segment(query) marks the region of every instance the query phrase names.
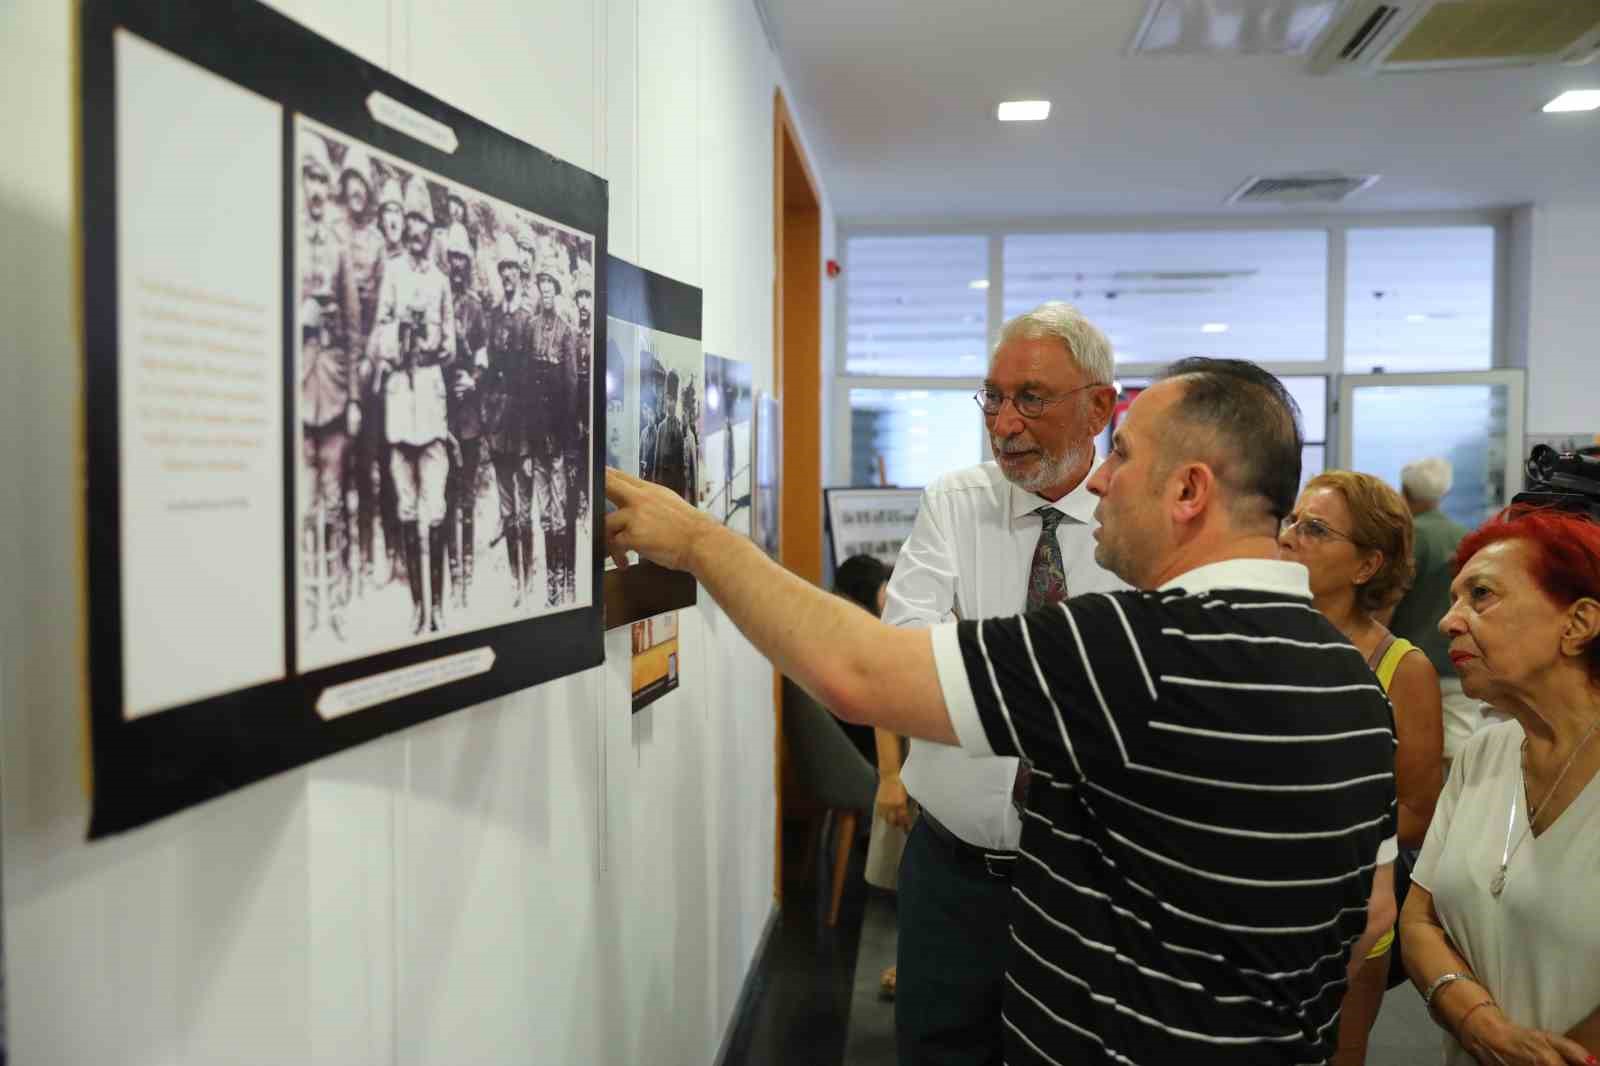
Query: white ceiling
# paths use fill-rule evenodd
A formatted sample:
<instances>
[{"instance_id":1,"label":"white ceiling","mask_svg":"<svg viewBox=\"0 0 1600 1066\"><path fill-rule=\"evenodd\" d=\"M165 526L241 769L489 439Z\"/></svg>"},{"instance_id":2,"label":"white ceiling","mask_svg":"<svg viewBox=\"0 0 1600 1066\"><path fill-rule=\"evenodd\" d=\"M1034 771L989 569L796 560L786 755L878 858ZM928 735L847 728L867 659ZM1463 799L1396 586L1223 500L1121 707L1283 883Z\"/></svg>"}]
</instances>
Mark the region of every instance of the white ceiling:
<instances>
[{"instance_id":1,"label":"white ceiling","mask_svg":"<svg viewBox=\"0 0 1600 1066\"><path fill-rule=\"evenodd\" d=\"M965 220L1081 215L1286 213L1284 207L1224 207L1223 200L1251 175L1328 170L1383 174L1383 180L1344 205L1350 211L1495 207L1530 202L1600 201L1600 113L1545 115L1537 109L1564 89L1600 86L1600 65L1364 76L1306 74L1305 56L1126 57L1145 7L1143 0L767 0L788 80L836 214L845 222ZM998 100L1047 97L1055 104L1046 123L999 124L993 117Z\"/></svg>"}]
</instances>

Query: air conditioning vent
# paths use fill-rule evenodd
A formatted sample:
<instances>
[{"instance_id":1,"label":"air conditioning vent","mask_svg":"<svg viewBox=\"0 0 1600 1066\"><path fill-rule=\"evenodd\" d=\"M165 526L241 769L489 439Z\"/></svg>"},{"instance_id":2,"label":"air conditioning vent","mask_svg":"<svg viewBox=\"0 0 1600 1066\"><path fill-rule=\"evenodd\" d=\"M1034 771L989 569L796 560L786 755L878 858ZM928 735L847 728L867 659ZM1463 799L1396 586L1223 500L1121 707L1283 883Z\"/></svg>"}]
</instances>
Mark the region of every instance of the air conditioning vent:
<instances>
[{"instance_id":1,"label":"air conditioning vent","mask_svg":"<svg viewBox=\"0 0 1600 1066\"><path fill-rule=\"evenodd\" d=\"M1338 57L1341 62L1357 62L1399 12L1399 8L1385 4L1376 7L1339 50Z\"/></svg>"},{"instance_id":2,"label":"air conditioning vent","mask_svg":"<svg viewBox=\"0 0 1600 1066\"><path fill-rule=\"evenodd\" d=\"M1600 0L1349 0L1341 17L1334 21L1316 44L1308 70L1314 74L1341 73L1370 74L1582 63L1593 61L1600 50Z\"/></svg>"},{"instance_id":3,"label":"air conditioning vent","mask_svg":"<svg viewBox=\"0 0 1600 1066\"><path fill-rule=\"evenodd\" d=\"M1254 177L1247 181L1226 200L1227 204L1331 204L1343 202L1355 194L1369 187L1379 179L1378 175L1305 174L1270 177Z\"/></svg>"}]
</instances>

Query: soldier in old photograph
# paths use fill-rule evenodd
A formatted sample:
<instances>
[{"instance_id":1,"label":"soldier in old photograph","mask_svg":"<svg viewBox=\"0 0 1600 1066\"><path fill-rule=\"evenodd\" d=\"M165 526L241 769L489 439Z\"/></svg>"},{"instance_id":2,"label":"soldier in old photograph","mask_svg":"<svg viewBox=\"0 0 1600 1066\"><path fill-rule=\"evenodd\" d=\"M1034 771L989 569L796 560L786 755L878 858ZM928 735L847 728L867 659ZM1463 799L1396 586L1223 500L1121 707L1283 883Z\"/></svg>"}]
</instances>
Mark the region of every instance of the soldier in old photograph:
<instances>
[{"instance_id":1,"label":"soldier in old photograph","mask_svg":"<svg viewBox=\"0 0 1600 1066\"><path fill-rule=\"evenodd\" d=\"M495 474L501 524L500 538L505 542L513 585L513 606L520 606L529 586L532 569L532 463L528 448L527 420L529 368L532 350L533 316L523 297L524 276L531 273L531 262L524 270L524 254L511 233L503 229L497 238L497 269L502 297L488 312L487 366L477 385L481 396L482 433Z\"/></svg>"},{"instance_id":2,"label":"soldier in old photograph","mask_svg":"<svg viewBox=\"0 0 1600 1066\"><path fill-rule=\"evenodd\" d=\"M593 313L593 267L589 261L579 258L574 279L573 293L577 314L575 350L575 410L578 420L568 427L566 435L566 468L574 518L589 515L589 465L586 459L586 443L589 438L592 405Z\"/></svg>"},{"instance_id":3,"label":"soldier in old photograph","mask_svg":"<svg viewBox=\"0 0 1600 1066\"><path fill-rule=\"evenodd\" d=\"M674 368L667 371L664 390L660 397L662 406L660 416L650 437L646 478L671 489L693 505L698 503L695 497L696 476L694 448L695 440L692 430L678 414L679 392L680 388L678 371Z\"/></svg>"},{"instance_id":4,"label":"soldier in old photograph","mask_svg":"<svg viewBox=\"0 0 1600 1066\"><path fill-rule=\"evenodd\" d=\"M475 518L482 439L482 423L478 380L487 367L489 317L481 297L473 291L474 255L468 231L463 222L452 222L447 234L447 253L455 322L455 353L446 371L449 429L456 443L447 485L447 525L449 537L451 587L458 607L467 608L474 571Z\"/></svg>"},{"instance_id":5,"label":"soldier in old photograph","mask_svg":"<svg viewBox=\"0 0 1600 1066\"><path fill-rule=\"evenodd\" d=\"M358 330L358 300L355 278L345 247L334 226L331 197L333 172L325 142L318 135L306 134L300 138L303 212L297 235L300 320L300 412L303 440L302 545L310 583L308 602L311 630L323 625L342 639L343 611L348 595L345 543L348 533L344 495L346 456L352 435L360 429L361 407L354 386L352 339Z\"/></svg>"},{"instance_id":6,"label":"soldier in old photograph","mask_svg":"<svg viewBox=\"0 0 1600 1066\"><path fill-rule=\"evenodd\" d=\"M398 512L398 497L393 477L385 423L385 405L381 396L382 366L371 350L370 335L376 321L378 292L381 287L385 264L404 258L404 208L401 184L398 178L379 169L382 175L377 198L377 232L382 241L381 254L372 274L372 316L365 331L366 343L357 350L359 393L363 401L364 418L354 446L357 499L357 535L362 563L363 583L368 589L404 579L405 561ZM374 530L381 520L387 567L381 577L376 574Z\"/></svg>"},{"instance_id":7,"label":"soldier in old photograph","mask_svg":"<svg viewBox=\"0 0 1600 1066\"><path fill-rule=\"evenodd\" d=\"M366 356L367 343L374 324L387 242L378 222L378 210L372 182L372 163L365 150L353 145L347 148L339 168L338 191L342 214L334 225L345 250L357 294L357 312L349 346L353 359L357 394L367 414L348 451L346 501L352 484L356 492L355 535L345 538L346 567L352 550L359 550L359 592L374 585L373 530L377 492L373 476L377 454L376 442L381 440L382 420L367 401L370 396L371 368Z\"/></svg>"},{"instance_id":8,"label":"soldier in old photograph","mask_svg":"<svg viewBox=\"0 0 1600 1066\"><path fill-rule=\"evenodd\" d=\"M443 579L446 550L444 526L449 434L444 365L456 355L455 320L449 282L430 257L434 219L430 193L423 178L413 177L405 192L405 255L386 262L372 346L381 367L382 391L391 466L398 495L400 527L413 606L412 633L444 628ZM422 531L426 530L431 611L423 596Z\"/></svg>"},{"instance_id":9,"label":"soldier in old photograph","mask_svg":"<svg viewBox=\"0 0 1600 1066\"><path fill-rule=\"evenodd\" d=\"M547 605L554 606L576 595L576 524L570 511L566 467L567 443L560 428L573 418L578 335L569 321L558 311L557 298L565 287L567 254L555 240L547 238L539 244L533 272L538 294L535 303L530 381L533 405L528 437L533 464L534 503L544 541Z\"/></svg>"}]
</instances>

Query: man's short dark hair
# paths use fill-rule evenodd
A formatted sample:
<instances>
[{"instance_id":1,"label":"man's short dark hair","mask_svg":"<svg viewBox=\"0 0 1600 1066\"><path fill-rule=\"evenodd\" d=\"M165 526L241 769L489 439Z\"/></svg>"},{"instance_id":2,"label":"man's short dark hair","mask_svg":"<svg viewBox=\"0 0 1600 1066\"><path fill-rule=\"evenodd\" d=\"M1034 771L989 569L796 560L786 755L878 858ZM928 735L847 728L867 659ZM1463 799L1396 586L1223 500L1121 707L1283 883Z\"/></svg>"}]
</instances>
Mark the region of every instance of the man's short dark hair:
<instances>
[{"instance_id":1,"label":"man's short dark hair","mask_svg":"<svg viewBox=\"0 0 1600 1066\"><path fill-rule=\"evenodd\" d=\"M1175 361L1160 374L1161 380L1183 378L1184 393L1174 408L1173 416L1200 434L1166 432L1168 448L1182 441L1197 443L1210 438L1221 453L1211 457L1218 477L1233 491L1239 502L1258 498L1264 500L1273 519L1280 519L1292 510L1300 482L1302 438L1299 406L1277 377L1256 365L1243 360L1191 357Z\"/></svg>"}]
</instances>

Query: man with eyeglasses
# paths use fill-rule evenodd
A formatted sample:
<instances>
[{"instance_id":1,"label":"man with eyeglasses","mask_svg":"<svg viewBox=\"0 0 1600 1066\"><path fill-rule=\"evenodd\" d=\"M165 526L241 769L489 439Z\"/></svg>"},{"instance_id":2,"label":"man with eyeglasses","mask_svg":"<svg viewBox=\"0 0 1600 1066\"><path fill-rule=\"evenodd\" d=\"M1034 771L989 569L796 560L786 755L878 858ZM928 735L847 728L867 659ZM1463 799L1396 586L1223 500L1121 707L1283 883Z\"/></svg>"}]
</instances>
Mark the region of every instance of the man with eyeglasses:
<instances>
[{"instance_id":1,"label":"man with eyeglasses","mask_svg":"<svg viewBox=\"0 0 1600 1066\"><path fill-rule=\"evenodd\" d=\"M607 473L607 549L622 563L626 551L693 575L753 644L822 704L844 719L963 748L976 756L1022 756L1032 767L1017 858L1013 864L1001 1026L1006 1063L1307 1063L1330 1059L1349 969L1378 939L1366 930L1374 866L1395 857L1394 731L1389 705L1362 657L1312 605L1305 567L1279 559L1276 533L1299 485L1301 435L1295 402L1272 374L1235 360L1185 359L1135 399L1087 488L1098 498L1095 560L1140 590L1083 594L1009 618L969 619L924 630L889 626L773 564L757 546L662 489L616 470ZM1024 383L994 381L1007 394Z\"/></svg>"},{"instance_id":2,"label":"man with eyeglasses","mask_svg":"<svg viewBox=\"0 0 1600 1066\"><path fill-rule=\"evenodd\" d=\"M1058 602L1068 595L1127 588L1093 560L1094 500L1085 485L1096 464L1094 440L1107 426L1115 401L1112 348L1106 336L1071 305L1052 301L1006 322L976 398L995 460L948 474L926 487L913 531L901 549L887 593L883 621L898 627L928 627L950 619L999 617ZM896 1032L901 1064L987 1064L1001 1061L1001 1009L1010 944L1008 921L1028 770L1016 757L974 757L954 747L913 737L903 769L880 759L879 804L892 819L908 819L907 794L921 808L901 861L897 907ZM899 745L881 741L878 750L896 753Z\"/></svg>"}]
</instances>

